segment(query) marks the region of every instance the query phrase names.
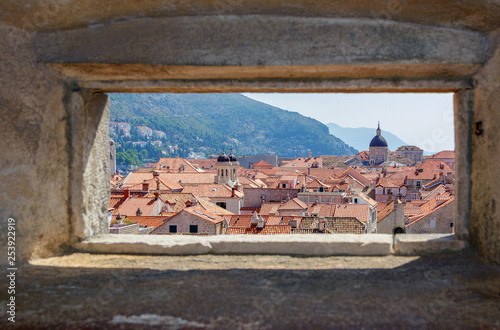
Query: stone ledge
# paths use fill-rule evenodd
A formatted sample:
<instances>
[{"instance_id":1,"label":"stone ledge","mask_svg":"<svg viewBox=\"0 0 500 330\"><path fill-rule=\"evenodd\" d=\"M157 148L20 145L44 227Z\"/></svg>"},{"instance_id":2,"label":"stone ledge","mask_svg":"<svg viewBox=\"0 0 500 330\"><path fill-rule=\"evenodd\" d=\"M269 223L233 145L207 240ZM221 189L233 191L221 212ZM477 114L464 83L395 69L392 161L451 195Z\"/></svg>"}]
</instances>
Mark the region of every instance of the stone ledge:
<instances>
[{"instance_id":1,"label":"stone ledge","mask_svg":"<svg viewBox=\"0 0 500 330\"><path fill-rule=\"evenodd\" d=\"M244 235L214 236L210 237L210 242L212 246L212 253L217 254L275 254L317 256L345 255L362 256L377 256L390 255L392 248L392 235L365 235L345 234L331 235L309 234L303 235L278 235L254 236Z\"/></svg>"},{"instance_id":2,"label":"stone ledge","mask_svg":"<svg viewBox=\"0 0 500 330\"><path fill-rule=\"evenodd\" d=\"M465 241L457 239L455 235L443 234L399 234L394 237L394 254L399 255L421 255L444 252L455 251L459 251L464 249L468 246Z\"/></svg>"},{"instance_id":3,"label":"stone ledge","mask_svg":"<svg viewBox=\"0 0 500 330\"><path fill-rule=\"evenodd\" d=\"M150 254L177 255L222 254L270 254L316 256L342 255L363 256L376 256L391 255L393 240L392 235L360 235L350 234L328 235L310 234L312 235L268 235L264 236L252 235L211 236L207 237L182 236L128 235L100 235L74 244L75 249L82 252L103 253Z\"/></svg>"},{"instance_id":4,"label":"stone ledge","mask_svg":"<svg viewBox=\"0 0 500 330\"><path fill-rule=\"evenodd\" d=\"M172 255L185 255L208 254L211 250L211 246L204 237L182 236L171 236L145 235L116 235L110 234L108 235L99 235L74 244L74 248L80 251L86 252L97 253L135 254L149 254Z\"/></svg>"}]
</instances>

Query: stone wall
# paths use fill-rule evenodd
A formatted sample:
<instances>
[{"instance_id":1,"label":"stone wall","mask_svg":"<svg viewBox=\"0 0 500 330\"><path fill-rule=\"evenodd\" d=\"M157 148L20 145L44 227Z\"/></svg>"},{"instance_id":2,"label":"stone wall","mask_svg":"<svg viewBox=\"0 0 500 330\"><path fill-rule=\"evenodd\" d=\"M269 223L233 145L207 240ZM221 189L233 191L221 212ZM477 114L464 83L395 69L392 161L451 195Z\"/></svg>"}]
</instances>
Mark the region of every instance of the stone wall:
<instances>
[{"instance_id":1,"label":"stone wall","mask_svg":"<svg viewBox=\"0 0 500 330\"><path fill-rule=\"evenodd\" d=\"M282 6L268 7L266 12L250 11L250 7L234 12L190 16L169 7L153 17L135 15L133 7L119 6L129 14L120 18L112 15L112 6L104 17L99 8L85 8L84 2L55 6L64 11L44 21L35 35L0 23L0 51L2 58L0 65L0 152L0 198L1 252L5 250L6 220L11 217L17 220L18 260L57 254L76 241L104 231L106 218L108 175L107 97L102 92L247 92L251 91L284 92L456 92L457 198L456 232L459 238L468 239L473 249L485 259L500 262L500 198L498 165L500 160L500 115L500 37L497 8L485 2L483 6L463 5L458 13L452 5L403 6L405 14L391 13L394 17L378 16L354 6L341 13L324 2L314 6L303 4L309 14L302 16L303 8L279 10ZM9 6L0 3L2 22L22 26L40 9L37 5L30 8L9 1ZM261 191L253 194L246 188L245 206L259 206ZM287 191L270 191L266 201L282 200ZM480 14L464 15L469 9ZM330 13L327 17L316 17L326 11Z\"/></svg>"},{"instance_id":2,"label":"stone wall","mask_svg":"<svg viewBox=\"0 0 500 330\"><path fill-rule=\"evenodd\" d=\"M500 30L496 30L492 35L490 56L486 64L475 78L476 83L473 99L474 110L473 117L473 127L471 155L471 202L469 229L470 244L483 256L500 264L500 191L499 187L500 177L500 129L500 71Z\"/></svg>"},{"instance_id":3,"label":"stone wall","mask_svg":"<svg viewBox=\"0 0 500 330\"><path fill-rule=\"evenodd\" d=\"M284 189L280 188L278 189L256 188L244 188L244 207L260 207L262 203L261 196L264 194L266 202L280 202L288 197L293 198L298 196L299 189Z\"/></svg>"},{"instance_id":4,"label":"stone wall","mask_svg":"<svg viewBox=\"0 0 500 330\"><path fill-rule=\"evenodd\" d=\"M139 224L131 224L131 225L119 227L111 227L108 231L112 234L138 234L139 232Z\"/></svg>"},{"instance_id":5,"label":"stone wall","mask_svg":"<svg viewBox=\"0 0 500 330\"><path fill-rule=\"evenodd\" d=\"M216 235L216 225L202 219L187 212L180 212L174 217L170 220L166 222L155 230L152 234L155 234L159 235L164 234L169 234L169 225L177 225L177 233L189 233L189 225L198 225L198 233L203 234Z\"/></svg>"},{"instance_id":6,"label":"stone wall","mask_svg":"<svg viewBox=\"0 0 500 330\"><path fill-rule=\"evenodd\" d=\"M454 214L455 202L451 202L453 203L448 204L416 222L407 226L406 231L407 234L450 234L454 233L454 228L456 224L455 218ZM434 223L434 227L430 226L432 221ZM453 223L453 227L449 227L451 223Z\"/></svg>"},{"instance_id":7,"label":"stone wall","mask_svg":"<svg viewBox=\"0 0 500 330\"><path fill-rule=\"evenodd\" d=\"M393 230L397 227L399 227L404 230L405 228L404 203L399 202L395 202L395 205L393 211L383 219L377 223L377 233L382 234L393 234Z\"/></svg>"},{"instance_id":8,"label":"stone wall","mask_svg":"<svg viewBox=\"0 0 500 330\"><path fill-rule=\"evenodd\" d=\"M21 262L31 257L45 257L60 253L66 247L70 246L71 227L69 218L70 208L70 173L68 165L70 161L69 128L69 113L63 102L67 97L69 91L59 76L42 64L38 63L34 51L34 35L0 23L0 116L0 255L0 265L5 265L7 252L7 218L16 219L16 261Z\"/></svg>"}]
</instances>

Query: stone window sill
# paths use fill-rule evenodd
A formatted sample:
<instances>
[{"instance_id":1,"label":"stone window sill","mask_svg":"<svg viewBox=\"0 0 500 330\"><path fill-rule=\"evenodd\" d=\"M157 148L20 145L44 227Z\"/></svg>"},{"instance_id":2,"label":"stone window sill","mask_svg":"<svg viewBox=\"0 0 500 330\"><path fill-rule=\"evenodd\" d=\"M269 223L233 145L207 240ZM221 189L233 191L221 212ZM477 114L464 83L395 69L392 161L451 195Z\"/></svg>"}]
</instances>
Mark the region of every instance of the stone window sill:
<instances>
[{"instance_id":1,"label":"stone window sill","mask_svg":"<svg viewBox=\"0 0 500 330\"><path fill-rule=\"evenodd\" d=\"M337 255L364 256L404 255L408 256L462 250L467 247L466 242L458 239L453 235L431 234L421 234L417 235L403 234L394 236L385 234L362 235L348 234L326 235L315 234L293 235L223 235L207 236L135 235L119 235L108 234L97 236L75 243L74 248L82 252L96 253L176 255L233 254L266 254L312 256L333 256Z\"/></svg>"}]
</instances>

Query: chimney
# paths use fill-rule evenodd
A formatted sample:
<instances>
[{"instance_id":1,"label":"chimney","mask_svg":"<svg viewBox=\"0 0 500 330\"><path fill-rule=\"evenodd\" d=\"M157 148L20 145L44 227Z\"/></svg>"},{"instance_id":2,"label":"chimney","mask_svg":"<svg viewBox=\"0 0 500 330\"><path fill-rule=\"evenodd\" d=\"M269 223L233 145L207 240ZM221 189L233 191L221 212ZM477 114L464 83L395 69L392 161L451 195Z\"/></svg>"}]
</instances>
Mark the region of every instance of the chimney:
<instances>
[{"instance_id":1,"label":"chimney","mask_svg":"<svg viewBox=\"0 0 500 330\"><path fill-rule=\"evenodd\" d=\"M236 188L232 187L234 188L232 188L231 197L235 197L235 194Z\"/></svg>"},{"instance_id":2,"label":"chimney","mask_svg":"<svg viewBox=\"0 0 500 330\"><path fill-rule=\"evenodd\" d=\"M159 177L159 172L157 171L153 171L153 177Z\"/></svg>"},{"instance_id":3,"label":"chimney","mask_svg":"<svg viewBox=\"0 0 500 330\"><path fill-rule=\"evenodd\" d=\"M157 191L158 190L160 190L160 181L158 178L156 181L157 188L156 186Z\"/></svg>"},{"instance_id":4,"label":"chimney","mask_svg":"<svg viewBox=\"0 0 500 330\"><path fill-rule=\"evenodd\" d=\"M154 192L155 200L158 200L159 198L159 192L157 191Z\"/></svg>"},{"instance_id":5,"label":"chimney","mask_svg":"<svg viewBox=\"0 0 500 330\"><path fill-rule=\"evenodd\" d=\"M146 180L144 180L142 186L142 190L145 191L149 191L149 182Z\"/></svg>"},{"instance_id":6,"label":"chimney","mask_svg":"<svg viewBox=\"0 0 500 330\"><path fill-rule=\"evenodd\" d=\"M251 226L256 226L258 224L259 218L256 211L254 211L254 213L251 219Z\"/></svg>"},{"instance_id":7,"label":"chimney","mask_svg":"<svg viewBox=\"0 0 500 330\"><path fill-rule=\"evenodd\" d=\"M310 151L308 154L310 159L312 155L312 154Z\"/></svg>"},{"instance_id":8,"label":"chimney","mask_svg":"<svg viewBox=\"0 0 500 330\"><path fill-rule=\"evenodd\" d=\"M261 215L258 220L257 227L259 229L263 229L265 227L265 223L266 223L264 218Z\"/></svg>"},{"instance_id":9,"label":"chimney","mask_svg":"<svg viewBox=\"0 0 500 330\"><path fill-rule=\"evenodd\" d=\"M325 222L324 220L320 220L318 224L318 231L320 232L324 232L325 228Z\"/></svg>"},{"instance_id":10,"label":"chimney","mask_svg":"<svg viewBox=\"0 0 500 330\"><path fill-rule=\"evenodd\" d=\"M143 213L139 207L136 212L136 216L142 216Z\"/></svg>"},{"instance_id":11,"label":"chimney","mask_svg":"<svg viewBox=\"0 0 500 330\"><path fill-rule=\"evenodd\" d=\"M130 190L128 189L124 189L124 196L125 198L129 198L130 196Z\"/></svg>"}]
</instances>

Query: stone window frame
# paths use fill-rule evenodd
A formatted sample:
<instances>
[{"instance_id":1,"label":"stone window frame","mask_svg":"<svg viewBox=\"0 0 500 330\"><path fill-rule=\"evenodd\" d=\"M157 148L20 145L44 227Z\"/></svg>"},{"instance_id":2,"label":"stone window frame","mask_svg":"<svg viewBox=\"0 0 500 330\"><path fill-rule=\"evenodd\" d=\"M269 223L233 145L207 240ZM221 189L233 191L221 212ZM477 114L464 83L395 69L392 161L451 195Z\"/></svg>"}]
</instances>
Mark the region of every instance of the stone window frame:
<instances>
[{"instance_id":1,"label":"stone window frame","mask_svg":"<svg viewBox=\"0 0 500 330\"><path fill-rule=\"evenodd\" d=\"M495 75L488 75L488 67L495 69L495 61L488 65L490 39L487 35L472 31L401 22L366 19L327 19L263 16L249 16L234 18L201 16L165 18L154 22L140 20L127 23L124 27L119 24L96 26L90 39L86 28L50 33L39 33L36 38L37 60L65 78L66 90L63 101L71 118L68 131L71 147L71 204L68 208L70 213L73 246L106 231L103 200L95 203L85 198L96 190L82 172L92 172L99 167L91 162L108 158L94 141L107 139L107 123L100 119L106 117L107 92L119 93L134 92L345 92L353 93L378 92L402 93L407 92L454 92L457 184L456 195L456 238L468 243L469 216L471 212L471 168L474 112L484 106L477 103L474 98L476 92L484 97L490 90L488 82L494 83ZM155 41L155 51L148 52L138 47L129 52L113 53L108 51L109 43L118 32L155 29L166 25L174 32L163 38L155 39L156 33L144 34ZM232 25L238 31L244 31L250 23L250 27L272 26L261 38L249 39L244 48L231 44L233 34ZM201 47L194 41L186 44L184 35L175 33L175 27L184 26L186 22L200 34L199 40L203 40ZM354 31L363 37L370 35L370 44L365 48L342 42L350 40L340 31ZM414 36L421 36L421 43L431 48L398 47L400 42ZM299 24L303 29L302 40L287 34L286 26L291 23ZM273 47L275 52L249 52L244 50L274 46L279 34L282 47ZM486 239L481 232L476 232L475 247L487 251L478 240ZM306 50L310 42L318 42L323 45L310 54ZM232 51L220 52L220 40L235 47ZM222 27L220 35L205 27ZM378 33L369 34L379 26ZM84 158L89 152L96 156ZM207 40L200 36L208 32ZM99 130L99 140L93 136Z\"/></svg>"},{"instance_id":2,"label":"stone window frame","mask_svg":"<svg viewBox=\"0 0 500 330\"><path fill-rule=\"evenodd\" d=\"M281 254L315 256L320 255L362 255L366 256L396 254L401 255L416 255L439 251L460 250L468 246L467 219L463 216L457 217L457 209L467 209L468 205L456 203L455 212L456 216L455 223L460 224L460 228L456 227L455 235L438 235L434 234L402 235L381 234L365 235L348 234L330 235L307 234L297 235L272 235L280 237L257 237L261 235L244 235L240 237L233 235L222 237L177 236L175 241L167 235L156 238L151 242L151 236L137 237L131 240L129 235L125 237L109 234L90 236L73 244L76 249L83 252L116 252L116 248L120 247L120 253L140 253L185 255L214 253L233 254ZM457 120L461 95L464 91L455 91L454 101L455 107L455 133L463 128L463 123ZM466 184L460 183L459 191L469 187L466 179ZM142 251L142 247L146 243L150 248L146 251ZM467 145L459 142L459 151ZM458 171L463 171L463 168L457 166ZM253 245L259 242L259 248ZM202 245L205 249L198 247Z\"/></svg>"}]
</instances>

